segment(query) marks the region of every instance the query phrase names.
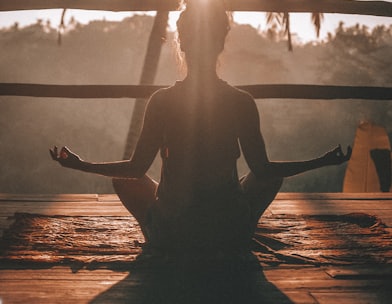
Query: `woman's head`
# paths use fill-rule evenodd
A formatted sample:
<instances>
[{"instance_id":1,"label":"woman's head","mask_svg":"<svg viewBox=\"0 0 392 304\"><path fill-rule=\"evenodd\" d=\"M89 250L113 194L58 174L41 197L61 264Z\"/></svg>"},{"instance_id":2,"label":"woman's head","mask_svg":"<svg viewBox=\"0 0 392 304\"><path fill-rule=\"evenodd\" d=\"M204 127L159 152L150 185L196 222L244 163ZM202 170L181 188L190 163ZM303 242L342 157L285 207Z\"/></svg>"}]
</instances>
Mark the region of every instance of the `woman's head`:
<instances>
[{"instance_id":1,"label":"woman's head","mask_svg":"<svg viewBox=\"0 0 392 304\"><path fill-rule=\"evenodd\" d=\"M216 62L217 57L223 50L226 37L230 29L230 20L225 10L222 0L187 0L186 3L186 8L181 14L177 22L178 37L181 49L185 54L188 65L196 60L200 64L200 60Z\"/></svg>"}]
</instances>

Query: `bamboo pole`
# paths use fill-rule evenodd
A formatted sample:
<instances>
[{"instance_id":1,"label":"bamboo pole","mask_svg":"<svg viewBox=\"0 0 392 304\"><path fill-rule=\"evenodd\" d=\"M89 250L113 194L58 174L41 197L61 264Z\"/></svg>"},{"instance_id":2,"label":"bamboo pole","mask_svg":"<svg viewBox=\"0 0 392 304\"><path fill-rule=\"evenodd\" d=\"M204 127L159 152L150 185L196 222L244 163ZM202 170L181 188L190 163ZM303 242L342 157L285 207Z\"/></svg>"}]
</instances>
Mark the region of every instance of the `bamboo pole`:
<instances>
[{"instance_id":1,"label":"bamboo pole","mask_svg":"<svg viewBox=\"0 0 392 304\"><path fill-rule=\"evenodd\" d=\"M162 46L162 44L165 42L169 11L158 11L154 19L154 23L151 32L145 56L143 68L140 80L140 85L153 84L157 73ZM145 109L147 104L146 96L141 96L135 100L131 121L127 137L125 150L123 157L125 159L129 159L134 149L142 127Z\"/></svg>"}]
</instances>

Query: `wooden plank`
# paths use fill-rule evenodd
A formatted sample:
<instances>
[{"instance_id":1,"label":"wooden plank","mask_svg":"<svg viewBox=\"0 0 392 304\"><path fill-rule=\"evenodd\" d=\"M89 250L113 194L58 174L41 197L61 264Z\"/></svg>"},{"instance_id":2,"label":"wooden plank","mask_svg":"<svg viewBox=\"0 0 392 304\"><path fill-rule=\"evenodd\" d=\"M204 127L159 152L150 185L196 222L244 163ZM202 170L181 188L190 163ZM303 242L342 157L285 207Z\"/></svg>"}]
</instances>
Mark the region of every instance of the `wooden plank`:
<instances>
[{"instance_id":1,"label":"wooden plank","mask_svg":"<svg viewBox=\"0 0 392 304\"><path fill-rule=\"evenodd\" d=\"M362 213L369 213L371 215L375 215L388 227L392 227L392 216L390 211L386 211L385 213L375 212L371 212L373 213L367 212L370 210L352 209L312 209L306 209L308 210L294 208L290 210L286 209L275 209L271 208L267 209L273 216L280 215L300 214L303 215L344 215L344 214L357 212ZM264 220L261 218L261 222Z\"/></svg>"},{"instance_id":2,"label":"wooden plank","mask_svg":"<svg viewBox=\"0 0 392 304\"><path fill-rule=\"evenodd\" d=\"M0 297L3 303L42 303L46 302L51 303L89 303L96 297L119 282L127 279L128 283L126 285L129 287L141 284L135 279L130 279L129 272L116 272L108 270L97 270L93 271L81 270L76 273L72 273L70 269L65 267L55 267L50 269L43 269L33 270L29 269L17 270L0 270Z\"/></svg>"},{"instance_id":3,"label":"wooden plank","mask_svg":"<svg viewBox=\"0 0 392 304\"><path fill-rule=\"evenodd\" d=\"M76 210L72 209L66 210L49 210L41 209L43 210L32 209L28 209L23 212L30 213L38 213L44 215L55 215L76 216L129 216L128 212L124 210L109 210L97 211L91 210L93 211L83 210ZM7 214L0 213L0 216L7 215Z\"/></svg>"},{"instance_id":4,"label":"wooden plank","mask_svg":"<svg viewBox=\"0 0 392 304\"><path fill-rule=\"evenodd\" d=\"M267 210L271 212L274 215L287 215L291 214L312 215L329 215L334 214L339 215L353 213L363 213L372 216L380 217L385 216L389 217L391 213L390 209L385 210L375 209L377 210L371 209L354 208L334 207L323 207L325 208L320 207L310 208L312 207L304 208L291 207L284 206L280 207L270 206Z\"/></svg>"},{"instance_id":5,"label":"wooden plank","mask_svg":"<svg viewBox=\"0 0 392 304\"><path fill-rule=\"evenodd\" d=\"M277 287L282 290L295 290L300 291L312 289L316 289L322 291L329 291L346 289L354 289L359 290L365 288L368 290L376 290L381 288L385 288L389 287L390 282L381 280L324 280L308 279L305 277L300 277L295 279L285 278L274 280L269 280L267 276L267 279Z\"/></svg>"},{"instance_id":6,"label":"wooden plank","mask_svg":"<svg viewBox=\"0 0 392 304\"><path fill-rule=\"evenodd\" d=\"M356 200L392 200L392 193L384 193L380 192L374 193L343 193L339 192L323 193L309 193L287 192L279 192L274 200L345 200L349 199ZM119 201L117 194L24 194L0 193L0 201L73 201L90 201L88 200L97 201Z\"/></svg>"},{"instance_id":7,"label":"wooden plank","mask_svg":"<svg viewBox=\"0 0 392 304\"><path fill-rule=\"evenodd\" d=\"M270 280L274 281L277 280L284 280L288 278L295 280L296 279L305 278L309 280L315 279L320 280L332 280L331 276L323 268L311 266L288 266L286 267L266 267L263 270L264 275ZM339 269L344 269L343 267Z\"/></svg>"},{"instance_id":8,"label":"wooden plank","mask_svg":"<svg viewBox=\"0 0 392 304\"><path fill-rule=\"evenodd\" d=\"M51 202L75 201L77 202L84 201L98 201L98 194L22 194L4 193L0 193L0 205L2 201L28 201Z\"/></svg>"},{"instance_id":9,"label":"wooden plank","mask_svg":"<svg viewBox=\"0 0 392 304\"><path fill-rule=\"evenodd\" d=\"M339 200L353 199L356 200L392 200L392 193L384 193L380 192L374 193L344 193L340 192L322 193L305 193L283 192L279 192L274 200L311 200L332 200L330 199Z\"/></svg>"},{"instance_id":10,"label":"wooden plank","mask_svg":"<svg viewBox=\"0 0 392 304\"><path fill-rule=\"evenodd\" d=\"M0 201L55 201L99 201L106 202L119 201L117 194L24 194L0 193ZM356 200L392 200L392 193L383 193L379 192L375 193L343 193L339 192L333 193L307 193L285 192L279 192L274 200L345 200L349 199Z\"/></svg>"},{"instance_id":11,"label":"wooden plank","mask_svg":"<svg viewBox=\"0 0 392 304\"><path fill-rule=\"evenodd\" d=\"M41 202L32 200L34 201L14 201L8 202L6 201L0 202L0 216L6 217L12 215L16 212L28 213L55 214L63 215L74 214L86 215L91 214L101 215L116 214L130 215L120 201L106 202L91 201L75 202L65 200L62 202L55 202L45 201Z\"/></svg>"},{"instance_id":12,"label":"wooden plank","mask_svg":"<svg viewBox=\"0 0 392 304\"><path fill-rule=\"evenodd\" d=\"M360 265L362 266L339 267L335 267L324 270L328 275L335 279L366 280L370 279L387 280L392 280L392 265L375 265L371 267L366 265Z\"/></svg>"},{"instance_id":13,"label":"wooden plank","mask_svg":"<svg viewBox=\"0 0 392 304\"><path fill-rule=\"evenodd\" d=\"M305 278L293 280L288 279L284 280L266 281L260 282L260 287L267 286L270 282L277 286L279 289L288 290L296 290L302 292L308 289L316 289L322 291L334 291L345 289L358 290L365 288L368 290L388 287L388 283L380 280L317 280L309 280ZM92 285L98 285L96 281L82 280L76 283L80 286L75 286L74 280L68 280L61 278L54 280L40 280L33 282L26 280L20 281L18 280L2 281L2 293L12 293L10 292L18 293L18 288L21 290L32 292L38 289L45 290L49 290L52 292L57 292L62 289L65 290L81 288L91 288ZM130 288L140 286L142 282L136 279L134 280L122 280L122 288ZM55 291L52 289L54 284L57 286Z\"/></svg>"},{"instance_id":14,"label":"wooden plank","mask_svg":"<svg viewBox=\"0 0 392 304\"><path fill-rule=\"evenodd\" d=\"M16 212L24 212L50 214L75 215L129 215L116 195L98 196L85 196L80 197L80 201L72 201L76 197L72 195L65 195L53 197L47 196L20 195L14 197L15 201L0 201L1 208L0 215L4 217L9 216ZM268 210L272 214L286 214L290 213L315 214L338 214L354 212L361 212L371 214L378 214L387 216L392 208L392 202L390 194L383 196L377 196L379 200L371 200L369 195L365 196L370 200L358 200L354 198L357 196L349 196L341 194L343 198L339 199L339 194L328 195L324 196L317 194L309 195L284 193L286 194L279 194L277 198L271 205ZM50 199L57 200L51 203ZM349 197L345 201L343 197ZM322 201L322 197L327 198Z\"/></svg>"},{"instance_id":15,"label":"wooden plank","mask_svg":"<svg viewBox=\"0 0 392 304\"><path fill-rule=\"evenodd\" d=\"M325 211L328 214L335 212L339 213L346 212L361 212L373 214L378 213L383 210L390 212L391 208L381 208L380 206L376 206L373 208L367 206L361 205L356 206L350 205L345 206L344 204L328 204L324 205L310 204L289 204L281 205L278 203L272 203L269 207L269 209L272 213L277 214L280 212L283 214L291 214L295 213L308 214L326 214Z\"/></svg>"},{"instance_id":16,"label":"wooden plank","mask_svg":"<svg viewBox=\"0 0 392 304\"><path fill-rule=\"evenodd\" d=\"M91 288L92 285L99 285L95 279L91 281L88 279L81 280L67 279L61 277L56 279L50 280L37 280L33 282L26 280L16 280L2 281L2 292L12 293L13 292L18 293L18 287L25 291L31 292L38 289L45 290L51 292L58 292L59 290L63 290ZM140 286L141 282L135 279L136 280L123 280L124 285L131 288L133 287ZM117 280L110 281L106 280L101 280L101 281L110 283L101 285L106 285L113 284L121 280L119 279ZM57 287L57 291L52 289L55 283ZM76 282L79 286L75 286Z\"/></svg>"},{"instance_id":17,"label":"wooden plank","mask_svg":"<svg viewBox=\"0 0 392 304\"><path fill-rule=\"evenodd\" d=\"M115 201L119 202L119 196L118 198L117 194L99 194L98 197L98 201L103 202L117 202Z\"/></svg>"},{"instance_id":18,"label":"wooden plank","mask_svg":"<svg viewBox=\"0 0 392 304\"><path fill-rule=\"evenodd\" d=\"M392 16L392 9L390 3L383 1L359 1L325 0L321 1L303 0L290 1L290 0L271 1L267 0L225 0L227 10L236 11L254 11L277 12L314 12L331 13L352 14L385 16ZM53 0L49 1L43 0L12 0L14 1L0 0L0 11L24 10L29 9L46 9L63 8L93 10L120 11L142 11L165 10L178 10L178 1L174 0L168 0L164 1L156 0L97 0L93 1L85 0L72 1L62 0Z\"/></svg>"},{"instance_id":19,"label":"wooden plank","mask_svg":"<svg viewBox=\"0 0 392 304\"><path fill-rule=\"evenodd\" d=\"M13 303L19 297L30 299L29 303L36 303L40 300L45 299L51 303L55 303L59 299L72 292L72 296L66 298L80 303L88 302L95 296L105 291L116 283L121 281L122 286L122 290L128 290L140 286L136 278L129 276L127 272L117 273L105 270L89 271L83 270L75 274L70 272L68 268L56 267L54 269L40 270L27 270L11 271L13 270L0 271L0 278L5 280L1 282L2 288L0 295L3 300L8 300L8 303ZM294 267L295 276L291 276L289 272L294 270L289 268L263 271L269 282L279 287L281 291L287 295L294 303L318 303L312 301L313 293L317 293L317 299L325 299L323 297L327 295L336 293L343 294L344 299L349 292L351 298L361 296L361 290L365 289L367 293L374 294L379 291L380 286L379 281L368 282L354 282L346 280L334 280L327 276L327 279L317 280L314 279L314 274L320 271L316 268L311 268L305 267L301 273L301 267ZM333 295L334 302L328 303L339 303ZM25 278L20 278L25 273ZM261 286L268 283L264 282ZM5 277L9 277L8 281Z\"/></svg>"},{"instance_id":20,"label":"wooden plank","mask_svg":"<svg viewBox=\"0 0 392 304\"><path fill-rule=\"evenodd\" d=\"M122 203L118 201L116 202L99 202L95 201L75 202L70 201L58 202L41 202L35 201L37 202L26 201L8 202L2 201L4 202L0 202L0 206L3 208L15 208L23 210L23 208L46 208L61 209L78 208L82 209L87 208L101 208L101 209L117 207L121 207Z\"/></svg>"},{"instance_id":21,"label":"wooden plank","mask_svg":"<svg viewBox=\"0 0 392 304\"><path fill-rule=\"evenodd\" d=\"M354 199L338 200L333 199L323 200L310 200L296 199L286 200L280 199L282 200L275 200L273 203L274 206L292 206L298 208L310 206L315 207L324 207L324 206L333 208L334 206L347 208L380 209L385 209L392 210L392 200L358 200Z\"/></svg>"},{"instance_id":22,"label":"wooden plank","mask_svg":"<svg viewBox=\"0 0 392 304\"><path fill-rule=\"evenodd\" d=\"M107 290L111 285L96 284L96 282L86 282L82 284L83 282L72 282L63 286L63 282L54 281L49 284L35 286L32 284L31 288L26 289L22 284L19 288L17 284L10 286L4 286L4 291L1 292L0 295L4 303L27 303L31 304L54 303L89 303L96 297Z\"/></svg>"},{"instance_id":23,"label":"wooden plank","mask_svg":"<svg viewBox=\"0 0 392 304\"><path fill-rule=\"evenodd\" d=\"M344 200L293 200L275 200L271 206L279 207L280 206L286 207L301 208L311 207L315 208L320 207L335 208L333 207L349 209L351 208L355 209L359 208L363 209L384 210L392 210L392 200L354 200L356 199ZM122 204L119 200L107 201L77 201L65 200L61 202L41 201L4 201L0 202L0 206L5 208L12 207L20 207L18 208L39 206L43 207L64 208L77 208L78 206L85 207L107 208L109 207L122 206Z\"/></svg>"},{"instance_id":24,"label":"wooden plank","mask_svg":"<svg viewBox=\"0 0 392 304\"><path fill-rule=\"evenodd\" d=\"M283 293L293 302L291 303L310 304L318 304L318 303L310 293L306 291L304 292L292 291L291 291Z\"/></svg>"},{"instance_id":25,"label":"wooden plank","mask_svg":"<svg viewBox=\"0 0 392 304\"><path fill-rule=\"evenodd\" d=\"M285 99L307 99L312 100L316 99L327 100L340 99L383 100L392 100L392 87L345 86L317 85L283 84L262 84L258 85L243 85L237 87L248 92L256 99L274 98ZM152 95L155 91L166 86L142 85L60 85L13 83L0 83L0 96L20 96L41 97L64 98L75 98L79 99L88 98L147 98Z\"/></svg>"},{"instance_id":26,"label":"wooden plank","mask_svg":"<svg viewBox=\"0 0 392 304\"><path fill-rule=\"evenodd\" d=\"M381 304L385 303L385 304L389 303L390 297L390 291L389 296L387 291L382 292L378 291L377 292L373 291L364 291L360 291L350 292L349 291L339 292L311 292L311 295L316 299L318 304L332 304L336 303L353 304Z\"/></svg>"},{"instance_id":27,"label":"wooden plank","mask_svg":"<svg viewBox=\"0 0 392 304\"><path fill-rule=\"evenodd\" d=\"M392 208L392 204L387 200L376 200L372 201L351 199L347 200L330 200L304 200L300 199L294 200L287 200L288 196L283 197L274 201L268 209L264 216L274 214L341 214L355 212L360 212L389 218ZM58 214L65 215L129 215L126 210L115 196L111 196L114 200L100 201L84 201L82 205L77 201L69 201L66 196L62 196L62 202L53 202L47 201L39 202L39 198L28 197L29 201L23 201L21 197L19 201L6 201L0 202L0 216L6 217L12 215L16 212L38 213L52 215ZM302 195L297 197L303 197Z\"/></svg>"},{"instance_id":28,"label":"wooden plank","mask_svg":"<svg viewBox=\"0 0 392 304\"><path fill-rule=\"evenodd\" d=\"M83 269L78 271L77 273L73 272L69 267L60 266L56 266L49 269L22 269L18 270L2 269L0 272L0 281L9 280L16 280L20 281L27 280L46 280L62 278L66 279L79 280L85 280L87 279L91 281L101 280L110 281L110 280L117 281L124 278L129 275L129 271L115 271L104 269L100 269L92 271Z\"/></svg>"}]
</instances>

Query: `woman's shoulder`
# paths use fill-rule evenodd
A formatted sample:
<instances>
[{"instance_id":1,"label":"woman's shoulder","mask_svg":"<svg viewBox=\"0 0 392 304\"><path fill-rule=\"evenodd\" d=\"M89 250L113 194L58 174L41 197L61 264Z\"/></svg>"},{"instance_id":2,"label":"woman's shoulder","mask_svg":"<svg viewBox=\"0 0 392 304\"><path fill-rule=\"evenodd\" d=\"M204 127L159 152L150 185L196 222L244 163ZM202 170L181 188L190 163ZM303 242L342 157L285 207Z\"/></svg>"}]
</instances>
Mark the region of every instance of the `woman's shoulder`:
<instances>
[{"instance_id":1,"label":"woman's shoulder","mask_svg":"<svg viewBox=\"0 0 392 304\"><path fill-rule=\"evenodd\" d=\"M180 85L180 81L176 81L175 84L172 85L167 87L161 88L156 91L152 94L150 98L150 102L163 102L163 101L171 99L174 93L175 95L179 90Z\"/></svg>"},{"instance_id":2,"label":"woman's shoulder","mask_svg":"<svg viewBox=\"0 0 392 304\"><path fill-rule=\"evenodd\" d=\"M253 98L250 93L237 87L230 84L226 81L222 80L220 81L221 87L221 88L230 94L237 97L247 99L253 99Z\"/></svg>"},{"instance_id":3,"label":"woman's shoulder","mask_svg":"<svg viewBox=\"0 0 392 304\"><path fill-rule=\"evenodd\" d=\"M168 103L172 98L171 97L173 94L173 90L175 86L176 85L172 85L172 86L161 88L154 92L150 97L148 103L148 108L160 110L162 107L166 107Z\"/></svg>"},{"instance_id":4,"label":"woman's shoulder","mask_svg":"<svg viewBox=\"0 0 392 304\"><path fill-rule=\"evenodd\" d=\"M166 97L168 93L169 92L170 92L173 86L168 86L170 87L165 87L161 88L156 91L151 95L150 99L161 99Z\"/></svg>"},{"instance_id":5,"label":"woman's shoulder","mask_svg":"<svg viewBox=\"0 0 392 304\"><path fill-rule=\"evenodd\" d=\"M237 87L231 85L226 82L223 82L224 88L227 98L228 98L241 105L246 105L255 104L255 101L252 95L248 92Z\"/></svg>"}]
</instances>

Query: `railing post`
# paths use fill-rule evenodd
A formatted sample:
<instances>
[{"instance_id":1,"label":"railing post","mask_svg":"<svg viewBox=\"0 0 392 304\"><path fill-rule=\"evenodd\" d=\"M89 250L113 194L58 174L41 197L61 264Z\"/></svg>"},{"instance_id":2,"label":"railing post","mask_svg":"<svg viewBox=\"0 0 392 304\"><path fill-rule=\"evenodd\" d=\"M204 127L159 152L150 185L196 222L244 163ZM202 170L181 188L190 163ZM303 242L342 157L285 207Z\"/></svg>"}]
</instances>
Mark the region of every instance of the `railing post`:
<instances>
[{"instance_id":1,"label":"railing post","mask_svg":"<svg viewBox=\"0 0 392 304\"><path fill-rule=\"evenodd\" d=\"M168 11L157 11L149 40L140 81L140 85L153 84L157 71L162 45L165 40L168 21ZM134 149L142 127L144 114L147 102L147 99L143 98L137 98L135 101L130 125L126 142L125 151L124 149L123 159L129 159Z\"/></svg>"}]
</instances>

